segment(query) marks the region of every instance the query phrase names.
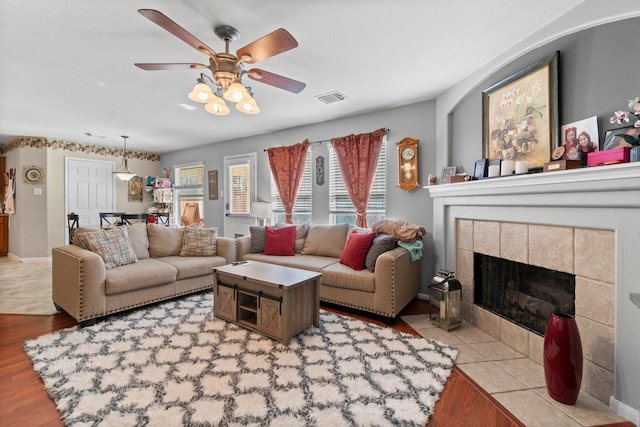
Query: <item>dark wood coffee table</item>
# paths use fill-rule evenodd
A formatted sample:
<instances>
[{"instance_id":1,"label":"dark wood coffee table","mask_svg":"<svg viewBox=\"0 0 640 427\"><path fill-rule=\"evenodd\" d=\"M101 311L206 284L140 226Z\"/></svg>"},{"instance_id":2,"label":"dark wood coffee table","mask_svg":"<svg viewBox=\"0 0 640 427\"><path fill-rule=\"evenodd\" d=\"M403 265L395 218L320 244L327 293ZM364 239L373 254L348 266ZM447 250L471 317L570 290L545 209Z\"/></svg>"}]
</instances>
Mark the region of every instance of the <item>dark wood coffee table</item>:
<instances>
[{"instance_id":1,"label":"dark wood coffee table","mask_svg":"<svg viewBox=\"0 0 640 427\"><path fill-rule=\"evenodd\" d=\"M292 337L312 326L319 326L319 279L322 273L254 261L249 261L239 264L231 264L214 268L214 316L239 324L247 328L279 340L287 346Z\"/></svg>"}]
</instances>

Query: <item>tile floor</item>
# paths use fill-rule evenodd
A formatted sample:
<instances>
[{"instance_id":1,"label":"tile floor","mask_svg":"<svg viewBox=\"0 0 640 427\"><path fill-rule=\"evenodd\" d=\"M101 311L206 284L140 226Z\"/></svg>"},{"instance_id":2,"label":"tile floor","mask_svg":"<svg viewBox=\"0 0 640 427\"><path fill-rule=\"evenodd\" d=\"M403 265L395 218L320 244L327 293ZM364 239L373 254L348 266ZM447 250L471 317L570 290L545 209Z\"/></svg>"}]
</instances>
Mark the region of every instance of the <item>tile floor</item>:
<instances>
[{"instance_id":1,"label":"tile floor","mask_svg":"<svg viewBox=\"0 0 640 427\"><path fill-rule=\"evenodd\" d=\"M609 411L607 406L587 393L581 392L576 405L565 405L555 401L547 395L543 367L476 327L466 323L450 331L444 331L431 322L427 314L402 316L403 320L424 337L437 340L458 347L459 353L456 364L480 386L489 393L521 421L528 426L563 426L572 427L589 426L626 421L621 417Z\"/></svg>"}]
</instances>

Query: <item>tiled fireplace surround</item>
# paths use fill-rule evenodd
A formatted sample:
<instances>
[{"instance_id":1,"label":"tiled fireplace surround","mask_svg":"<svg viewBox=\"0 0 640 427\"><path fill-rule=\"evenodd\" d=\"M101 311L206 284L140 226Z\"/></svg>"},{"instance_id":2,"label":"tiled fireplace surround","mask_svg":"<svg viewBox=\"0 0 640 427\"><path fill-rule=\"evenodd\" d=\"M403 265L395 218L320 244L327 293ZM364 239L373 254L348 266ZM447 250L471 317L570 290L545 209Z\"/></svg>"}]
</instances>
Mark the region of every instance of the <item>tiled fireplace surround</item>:
<instances>
[{"instance_id":1,"label":"tiled fireplace surround","mask_svg":"<svg viewBox=\"0 0 640 427\"><path fill-rule=\"evenodd\" d=\"M542 364L542 337L473 304L474 256L475 252L576 275L575 317L580 331L583 347L584 365L582 389L606 404L613 393L615 328L614 295L614 233L610 231L505 222L457 219L457 252L456 273L463 286L463 318L539 364Z\"/></svg>"},{"instance_id":2,"label":"tiled fireplace surround","mask_svg":"<svg viewBox=\"0 0 640 427\"><path fill-rule=\"evenodd\" d=\"M640 319L640 312L629 299L630 292L637 292L637 272L640 241L640 163L507 177L427 187L434 206L433 239L437 254L436 267L454 270L463 285L463 318L541 365L543 338L473 304L473 255L474 251L576 275L576 317L583 345L584 365L582 389L606 404L616 412L637 411L636 405L638 386L634 378L640 366L637 340L628 338L635 336ZM635 404L620 403L619 399Z\"/></svg>"}]
</instances>

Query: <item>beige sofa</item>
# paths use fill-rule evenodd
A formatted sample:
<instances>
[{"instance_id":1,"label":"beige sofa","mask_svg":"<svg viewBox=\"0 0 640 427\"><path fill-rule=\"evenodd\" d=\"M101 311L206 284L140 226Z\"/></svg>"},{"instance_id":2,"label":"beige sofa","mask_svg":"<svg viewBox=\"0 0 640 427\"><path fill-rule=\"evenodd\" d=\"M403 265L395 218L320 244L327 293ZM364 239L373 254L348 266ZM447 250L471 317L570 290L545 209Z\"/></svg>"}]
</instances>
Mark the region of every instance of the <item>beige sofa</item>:
<instances>
[{"instance_id":1,"label":"beige sofa","mask_svg":"<svg viewBox=\"0 0 640 427\"><path fill-rule=\"evenodd\" d=\"M178 296L212 288L212 268L236 261L236 239L220 237L213 238L214 251L209 244L204 253L194 245L185 251L185 229L142 223L113 229L127 236L130 246L119 237L115 244L120 252L130 253L129 249L133 250L136 261L110 268L111 258L105 258L97 252L87 249L86 233L99 231L95 229L77 229L73 244L52 248L52 279L54 304L83 324L96 318ZM215 256L182 256L179 254L210 254L215 252ZM189 231L189 236L202 236L201 232L197 233ZM125 245L123 250L117 245Z\"/></svg>"},{"instance_id":2,"label":"beige sofa","mask_svg":"<svg viewBox=\"0 0 640 427\"><path fill-rule=\"evenodd\" d=\"M403 308L417 296L420 288L420 261L411 261L409 251L401 247L395 247L379 255L375 261L375 267L373 273L367 269L356 270L339 262L350 228L343 224L338 226L322 225L311 225L306 234L299 229L295 240L295 256L264 255L255 248L255 234L253 245L251 236L237 238L238 260L251 260L321 272L320 287L320 297L322 301L369 312L385 317L388 322L392 322ZM252 227L253 233L258 227Z\"/></svg>"}]
</instances>

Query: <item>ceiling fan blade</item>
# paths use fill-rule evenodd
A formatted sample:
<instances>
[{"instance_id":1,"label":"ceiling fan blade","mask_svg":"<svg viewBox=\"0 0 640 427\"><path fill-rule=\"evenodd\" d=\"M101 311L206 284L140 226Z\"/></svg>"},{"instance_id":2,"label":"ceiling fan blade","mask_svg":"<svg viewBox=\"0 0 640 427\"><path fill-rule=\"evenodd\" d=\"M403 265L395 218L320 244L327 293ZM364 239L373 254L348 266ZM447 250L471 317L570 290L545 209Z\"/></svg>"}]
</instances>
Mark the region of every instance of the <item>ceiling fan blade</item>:
<instances>
[{"instance_id":1,"label":"ceiling fan blade","mask_svg":"<svg viewBox=\"0 0 640 427\"><path fill-rule=\"evenodd\" d=\"M197 63L135 63L136 66L144 70L152 71L161 70L174 70L195 69L199 69L206 68L206 65Z\"/></svg>"},{"instance_id":2,"label":"ceiling fan blade","mask_svg":"<svg viewBox=\"0 0 640 427\"><path fill-rule=\"evenodd\" d=\"M299 93L306 87L305 83L298 81L276 74L259 69L251 69L246 73L251 79L286 90L295 93Z\"/></svg>"},{"instance_id":3,"label":"ceiling fan blade","mask_svg":"<svg viewBox=\"0 0 640 427\"><path fill-rule=\"evenodd\" d=\"M186 30L162 13L156 10L150 9L139 9L138 12L162 28L169 32L197 50L210 56L215 56L215 51L210 48Z\"/></svg>"},{"instance_id":4,"label":"ceiling fan blade","mask_svg":"<svg viewBox=\"0 0 640 427\"><path fill-rule=\"evenodd\" d=\"M242 58L244 62L251 64L258 62L262 60L279 54L294 48L298 46L298 42L287 30L280 28L265 36L239 49L236 54L238 58Z\"/></svg>"}]
</instances>

